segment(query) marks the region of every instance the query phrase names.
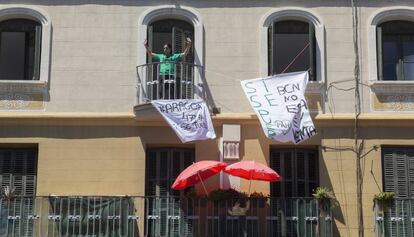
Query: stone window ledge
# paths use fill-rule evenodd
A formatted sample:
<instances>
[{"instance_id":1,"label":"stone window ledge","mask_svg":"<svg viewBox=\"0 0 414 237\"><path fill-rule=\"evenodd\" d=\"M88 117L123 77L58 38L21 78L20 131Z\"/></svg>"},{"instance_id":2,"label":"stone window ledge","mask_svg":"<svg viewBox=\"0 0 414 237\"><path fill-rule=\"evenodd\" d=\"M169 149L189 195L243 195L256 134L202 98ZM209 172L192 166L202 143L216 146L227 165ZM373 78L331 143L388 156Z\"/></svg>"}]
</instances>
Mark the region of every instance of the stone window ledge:
<instances>
[{"instance_id":1,"label":"stone window ledge","mask_svg":"<svg viewBox=\"0 0 414 237\"><path fill-rule=\"evenodd\" d=\"M36 92L43 92L47 89L48 83L44 81L24 80L0 80L0 92L27 92L31 93Z\"/></svg>"},{"instance_id":2,"label":"stone window ledge","mask_svg":"<svg viewBox=\"0 0 414 237\"><path fill-rule=\"evenodd\" d=\"M414 81L372 81L369 83L370 89L371 87L372 92L377 93L414 93Z\"/></svg>"}]
</instances>

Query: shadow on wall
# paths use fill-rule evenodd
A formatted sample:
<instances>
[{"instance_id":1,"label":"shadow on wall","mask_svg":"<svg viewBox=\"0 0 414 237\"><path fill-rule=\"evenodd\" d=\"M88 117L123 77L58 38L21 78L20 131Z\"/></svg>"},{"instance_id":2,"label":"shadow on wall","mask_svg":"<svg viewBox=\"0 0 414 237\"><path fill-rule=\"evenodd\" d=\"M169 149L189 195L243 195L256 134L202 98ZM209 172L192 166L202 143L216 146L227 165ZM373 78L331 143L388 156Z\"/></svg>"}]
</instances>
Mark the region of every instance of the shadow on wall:
<instances>
[{"instance_id":1,"label":"shadow on wall","mask_svg":"<svg viewBox=\"0 0 414 237\"><path fill-rule=\"evenodd\" d=\"M340 236L339 230L337 224L337 222L339 222L344 225L342 226L347 226L347 224L343 213L345 212L342 209L341 205L336 205L332 210L333 219L332 226L332 230L333 236ZM322 186L326 187L331 190L334 190L333 186L328 174L329 173L328 168L327 168L323 158L323 153L320 153L320 160L319 158L320 164L319 166L320 170L319 169L320 177L320 186Z\"/></svg>"},{"instance_id":2,"label":"shadow on wall","mask_svg":"<svg viewBox=\"0 0 414 237\"><path fill-rule=\"evenodd\" d=\"M40 138L50 138L73 139L107 138L118 138L137 137L140 133L139 128L131 126L35 126L31 127L27 126L9 126L3 127L0 131L0 138L25 138L29 137Z\"/></svg>"}]
</instances>

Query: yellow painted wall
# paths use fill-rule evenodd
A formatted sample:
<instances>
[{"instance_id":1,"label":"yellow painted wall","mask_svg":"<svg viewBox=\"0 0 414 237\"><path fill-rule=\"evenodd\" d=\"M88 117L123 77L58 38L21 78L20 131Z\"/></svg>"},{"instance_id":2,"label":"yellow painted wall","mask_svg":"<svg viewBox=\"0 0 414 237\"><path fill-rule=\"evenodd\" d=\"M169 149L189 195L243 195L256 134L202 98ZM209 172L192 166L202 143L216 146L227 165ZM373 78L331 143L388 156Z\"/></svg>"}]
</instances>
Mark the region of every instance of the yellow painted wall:
<instances>
[{"instance_id":1,"label":"yellow painted wall","mask_svg":"<svg viewBox=\"0 0 414 237\"><path fill-rule=\"evenodd\" d=\"M219 160L219 143L218 139L185 144L181 143L171 129L160 121L157 126L140 126L141 122L128 121L129 125L108 125L110 119L103 124L99 122L92 126L94 119L85 119L84 123L77 120L76 124L56 118L50 120L50 125L44 120L41 126L14 123L3 119L9 125L0 127L0 147L38 145L38 168L37 195L145 195L145 147L184 147L195 148L196 160ZM320 186L325 186L333 190L340 204L334 210L334 236L357 236L357 226L355 153L349 150L354 147L352 120L347 119L328 122L318 118L314 120L318 126L318 135L302 144L295 146L301 148L314 148L319 150L320 154L319 162ZM364 219L366 236L374 236L373 205L372 196L382 190L381 146L414 146L414 136L412 132L410 119L402 117L401 121L394 126L385 126L386 122L379 120L368 124L367 119L363 120L359 133L364 140L364 156L362 164L364 177L363 196ZM264 135L257 121L253 120L240 120L242 134L241 155L243 160L254 160L264 163L268 163L270 148L285 148L294 146L282 144L268 140ZM269 184L265 182L252 181L252 191L269 193ZM221 123L235 123L237 119L221 119L214 120L217 137L221 137ZM219 187L219 175L206 181L207 190L211 190ZM241 186L242 191L248 191L249 182L242 179ZM202 193L202 187L198 186L198 191Z\"/></svg>"}]
</instances>

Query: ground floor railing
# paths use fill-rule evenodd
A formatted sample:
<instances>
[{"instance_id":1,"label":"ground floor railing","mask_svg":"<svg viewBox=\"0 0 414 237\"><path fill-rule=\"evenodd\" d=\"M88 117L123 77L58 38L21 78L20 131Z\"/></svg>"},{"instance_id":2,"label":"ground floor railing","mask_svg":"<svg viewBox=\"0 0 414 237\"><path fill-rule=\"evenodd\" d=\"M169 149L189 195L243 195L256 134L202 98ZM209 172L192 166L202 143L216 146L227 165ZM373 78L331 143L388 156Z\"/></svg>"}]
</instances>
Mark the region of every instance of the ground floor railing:
<instances>
[{"instance_id":1,"label":"ground floor railing","mask_svg":"<svg viewBox=\"0 0 414 237\"><path fill-rule=\"evenodd\" d=\"M329 206L320 207L318 202L314 199L300 198L258 198L216 201L211 201L205 198L169 197L126 197L19 197L11 199L1 199L0 214L0 237L82 237L101 236L112 237L159 236L179 236L238 237L242 236L297 237L331 237L331 212Z\"/></svg>"},{"instance_id":2,"label":"ground floor railing","mask_svg":"<svg viewBox=\"0 0 414 237\"><path fill-rule=\"evenodd\" d=\"M410 237L414 236L414 198L397 198L393 200L388 202L376 202L374 210L375 212L375 229L376 237Z\"/></svg>"}]
</instances>

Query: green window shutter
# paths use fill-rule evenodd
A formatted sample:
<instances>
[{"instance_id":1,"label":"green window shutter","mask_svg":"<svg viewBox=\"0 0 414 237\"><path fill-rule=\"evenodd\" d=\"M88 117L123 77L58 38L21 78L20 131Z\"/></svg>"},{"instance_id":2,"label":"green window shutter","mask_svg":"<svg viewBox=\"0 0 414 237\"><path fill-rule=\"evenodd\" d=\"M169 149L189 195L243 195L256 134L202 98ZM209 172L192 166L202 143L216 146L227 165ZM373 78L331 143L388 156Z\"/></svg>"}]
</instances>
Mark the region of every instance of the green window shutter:
<instances>
[{"instance_id":1,"label":"green window shutter","mask_svg":"<svg viewBox=\"0 0 414 237\"><path fill-rule=\"evenodd\" d=\"M147 42L150 49L153 50L153 28L150 24L150 26L148 26L147 31ZM152 63L152 57L148 57L148 54L145 52L147 56L147 61L148 63Z\"/></svg>"},{"instance_id":2,"label":"green window shutter","mask_svg":"<svg viewBox=\"0 0 414 237\"><path fill-rule=\"evenodd\" d=\"M280 182L271 183L271 195L274 197L310 197L313 190L317 187L319 183L318 161L317 150L297 149L271 149L270 164L271 167L283 177L282 181Z\"/></svg>"},{"instance_id":3,"label":"green window shutter","mask_svg":"<svg viewBox=\"0 0 414 237\"><path fill-rule=\"evenodd\" d=\"M315 29L313 24L311 23L309 23L309 48L308 46L309 54L309 64L310 68L309 69L309 80L312 81L316 81L316 66L315 68L316 62L316 56L315 37Z\"/></svg>"},{"instance_id":4,"label":"green window shutter","mask_svg":"<svg viewBox=\"0 0 414 237\"><path fill-rule=\"evenodd\" d=\"M295 156L296 160L296 170L295 168L296 174L296 179L295 196L302 197L303 197L307 196L308 192L308 187L307 185L308 181L307 176L308 170L308 163L306 158L306 153L302 151L297 151Z\"/></svg>"},{"instance_id":5,"label":"green window shutter","mask_svg":"<svg viewBox=\"0 0 414 237\"><path fill-rule=\"evenodd\" d=\"M383 148L382 151L383 173L383 179L384 191L389 192L393 192L399 197L414 197L414 149L410 148Z\"/></svg>"},{"instance_id":6,"label":"green window shutter","mask_svg":"<svg viewBox=\"0 0 414 237\"><path fill-rule=\"evenodd\" d=\"M35 31L35 44L34 59L34 63L33 80L39 80L40 76L40 70L41 52L41 44L42 38L41 40L42 31L42 27L39 25L37 25Z\"/></svg>"},{"instance_id":7,"label":"green window shutter","mask_svg":"<svg viewBox=\"0 0 414 237\"><path fill-rule=\"evenodd\" d=\"M176 194L170 187L177 177L183 170L194 162L195 158L194 154L194 150L190 149L170 148L158 148L147 150L146 169L146 175L147 179L146 184L146 195L163 196L170 196Z\"/></svg>"},{"instance_id":8,"label":"green window shutter","mask_svg":"<svg viewBox=\"0 0 414 237\"><path fill-rule=\"evenodd\" d=\"M268 75L272 75L274 72L274 57L273 53L274 45L274 33L273 29L274 27L274 23L273 23L269 26L268 31Z\"/></svg>"},{"instance_id":9,"label":"green window shutter","mask_svg":"<svg viewBox=\"0 0 414 237\"><path fill-rule=\"evenodd\" d=\"M22 196L35 196L36 190L36 178L37 162L36 151L33 149L0 149L0 172L1 184L2 188L8 186L15 189L15 194Z\"/></svg>"},{"instance_id":10,"label":"green window shutter","mask_svg":"<svg viewBox=\"0 0 414 237\"><path fill-rule=\"evenodd\" d=\"M407 152L407 160L408 166L407 164L408 187L408 196L410 197L414 197L414 149L409 149Z\"/></svg>"},{"instance_id":11,"label":"green window shutter","mask_svg":"<svg viewBox=\"0 0 414 237\"><path fill-rule=\"evenodd\" d=\"M193 98L193 86L194 80L193 82L194 68L190 65L194 63L193 51L193 47L186 57L181 59L184 64L179 63L174 66L176 66L175 71L178 81L181 81L179 91L175 90L178 96L178 98L189 99ZM186 31L178 27L174 26L172 29L172 45L173 49L172 49L174 53L183 53L186 47L186 38L188 37L193 40L193 33L189 31Z\"/></svg>"},{"instance_id":12,"label":"green window shutter","mask_svg":"<svg viewBox=\"0 0 414 237\"><path fill-rule=\"evenodd\" d=\"M282 160L281 156L281 152L275 150L271 152L270 167L276 171L277 173L283 177L282 174L283 171L281 167L281 162ZM282 180L283 181L272 183L270 189L272 196L278 197L281 196L281 183L284 181Z\"/></svg>"},{"instance_id":13,"label":"green window shutter","mask_svg":"<svg viewBox=\"0 0 414 237\"><path fill-rule=\"evenodd\" d=\"M377 41L377 66L378 80L383 80L383 53L382 48L383 50L382 39L382 27L378 26L376 31Z\"/></svg>"},{"instance_id":14,"label":"green window shutter","mask_svg":"<svg viewBox=\"0 0 414 237\"><path fill-rule=\"evenodd\" d=\"M157 198L150 198L146 208L148 209L149 214L156 215L160 218L156 221L149 221L148 224L149 236L167 236L168 232L172 236L178 236L180 229L186 228L186 220L181 218L180 220L170 219L169 216L183 216L180 203L174 196L178 195L180 191L175 191L170 188L172 184L181 171L194 162L194 151L191 149L169 148L161 148L159 149L151 149L147 150L147 156L146 165L147 172L153 172L149 174L147 173L148 178L146 184L147 195L151 194L157 196ZM149 191L153 193L148 193Z\"/></svg>"},{"instance_id":15,"label":"green window shutter","mask_svg":"<svg viewBox=\"0 0 414 237\"><path fill-rule=\"evenodd\" d=\"M172 29L172 52L175 53L179 53L183 52L185 43L185 39L184 32L183 30L179 28L174 26Z\"/></svg>"},{"instance_id":16,"label":"green window shutter","mask_svg":"<svg viewBox=\"0 0 414 237\"><path fill-rule=\"evenodd\" d=\"M19 236L33 236L33 222L27 219L27 215L32 215L34 210L34 203L36 191L37 153L35 149L0 149L0 183L2 188L7 186L14 190L15 199L11 201L2 200L1 207L4 211L8 207L7 215L12 216L19 216L22 218L15 221L13 225L9 225L8 233L19 233ZM0 213L0 218L7 218L2 213Z\"/></svg>"}]
</instances>

